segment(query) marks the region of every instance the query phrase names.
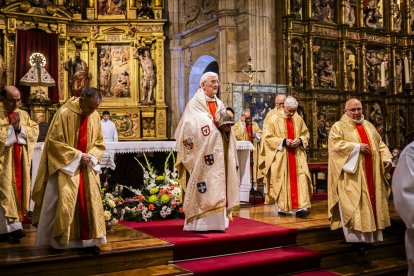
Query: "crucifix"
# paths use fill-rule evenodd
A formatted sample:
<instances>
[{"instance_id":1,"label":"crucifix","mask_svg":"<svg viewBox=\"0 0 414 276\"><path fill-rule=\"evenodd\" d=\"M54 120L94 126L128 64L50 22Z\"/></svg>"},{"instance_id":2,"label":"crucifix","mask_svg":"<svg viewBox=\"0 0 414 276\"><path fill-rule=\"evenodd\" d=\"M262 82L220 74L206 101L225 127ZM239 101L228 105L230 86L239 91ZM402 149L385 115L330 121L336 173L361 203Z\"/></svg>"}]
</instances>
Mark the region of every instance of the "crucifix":
<instances>
[{"instance_id":1,"label":"crucifix","mask_svg":"<svg viewBox=\"0 0 414 276\"><path fill-rule=\"evenodd\" d=\"M250 56L249 56L247 64L247 70L239 70L234 72L241 73L245 73L248 77L248 82L249 86L248 90L250 98L245 98L249 106L250 112L250 117L249 121L245 120L247 130L249 133L250 142L253 144L255 138L253 136L253 122L255 106L255 101L253 101L253 91L252 87L254 79L254 76L258 73L264 73L266 70L257 70L253 69L252 64L252 60ZM257 203L256 202L256 196L260 196L263 201L263 195L257 190L257 186L256 179L254 179L254 171L255 167L254 165L253 150L250 153L250 161L251 187L250 194L254 197L253 204ZM251 127L248 130L247 126Z\"/></svg>"}]
</instances>

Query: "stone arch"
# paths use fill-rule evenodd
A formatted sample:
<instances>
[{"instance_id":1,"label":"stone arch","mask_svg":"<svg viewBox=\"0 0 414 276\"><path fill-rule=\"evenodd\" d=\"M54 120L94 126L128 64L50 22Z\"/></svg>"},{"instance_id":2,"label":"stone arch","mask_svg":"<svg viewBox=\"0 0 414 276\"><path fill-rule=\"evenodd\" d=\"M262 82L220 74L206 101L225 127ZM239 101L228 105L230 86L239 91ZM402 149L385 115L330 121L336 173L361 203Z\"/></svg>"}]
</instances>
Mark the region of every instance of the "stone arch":
<instances>
[{"instance_id":1,"label":"stone arch","mask_svg":"<svg viewBox=\"0 0 414 276\"><path fill-rule=\"evenodd\" d=\"M189 85L188 100L189 100L194 96L197 91L199 87L199 82L202 75L206 72L206 68L208 71L212 71L218 74L219 74L219 71L218 64L215 58L211 56L207 55L202 55L204 56L200 56L194 64L191 70L189 77Z\"/></svg>"}]
</instances>

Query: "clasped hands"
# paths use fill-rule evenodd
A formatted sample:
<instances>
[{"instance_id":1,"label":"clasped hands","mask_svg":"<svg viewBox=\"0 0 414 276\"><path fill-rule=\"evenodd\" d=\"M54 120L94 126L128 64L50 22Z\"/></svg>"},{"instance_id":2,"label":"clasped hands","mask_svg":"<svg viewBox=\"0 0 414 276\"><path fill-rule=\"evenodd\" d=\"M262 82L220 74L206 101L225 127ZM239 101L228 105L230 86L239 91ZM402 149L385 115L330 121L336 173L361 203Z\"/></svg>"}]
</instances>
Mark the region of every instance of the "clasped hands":
<instances>
[{"instance_id":1,"label":"clasped hands","mask_svg":"<svg viewBox=\"0 0 414 276\"><path fill-rule=\"evenodd\" d=\"M298 138L294 138L296 139L286 139L286 145L287 147L296 148L300 146L301 140Z\"/></svg>"},{"instance_id":2,"label":"clasped hands","mask_svg":"<svg viewBox=\"0 0 414 276\"><path fill-rule=\"evenodd\" d=\"M83 167L87 167L91 161L91 157L90 155L86 153L82 153L82 156L80 162L80 166Z\"/></svg>"},{"instance_id":3,"label":"clasped hands","mask_svg":"<svg viewBox=\"0 0 414 276\"><path fill-rule=\"evenodd\" d=\"M15 131L19 132L21 130L20 121L20 116L18 112L15 112L13 117L10 123L14 129Z\"/></svg>"}]
</instances>

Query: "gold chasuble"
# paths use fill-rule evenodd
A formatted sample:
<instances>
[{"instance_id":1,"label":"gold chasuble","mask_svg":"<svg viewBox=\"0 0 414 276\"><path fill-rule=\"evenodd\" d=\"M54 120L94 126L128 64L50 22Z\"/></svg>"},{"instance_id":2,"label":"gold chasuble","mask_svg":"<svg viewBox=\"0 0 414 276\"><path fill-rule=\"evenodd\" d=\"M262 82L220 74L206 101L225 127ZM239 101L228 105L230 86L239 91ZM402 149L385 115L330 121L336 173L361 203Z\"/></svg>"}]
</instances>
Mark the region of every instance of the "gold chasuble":
<instances>
[{"instance_id":1,"label":"gold chasuble","mask_svg":"<svg viewBox=\"0 0 414 276\"><path fill-rule=\"evenodd\" d=\"M95 110L90 116L83 116L79 104L79 98L72 97L58 110L53 119L46 139L38 173L33 190L33 199L35 203L33 218L33 223L38 225L38 231L36 239L36 246L51 245L56 248L85 247L92 246L99 242L105 242L106 229L100 190L100 183L97 162L101 157L105 149L99 114ZM78 160L83 152L90 155L92 159L90 166L81 167Z\"/></svg>"},{"instance_id":2,"label":"gold chasuble","mask_svg":"<svg viewBox=\"0 0 414 276\"><path fill-rule=\"evenodd\" d=\"M341 119L332 126L329 134L328 147L329 153L328 196L328 207L330 223L333 230L342 226L353 231L365 233L375 232L384 228L390 225L390 221L388 207L388 197L390 192L390 188L384 176L385 172L383 162L391 159L391 154L373 125L369 122L363 119L358 123L344 114ZM369 145L371 153L366 155L360 153L360 143ZM363 239L362 241L372 241L371 237L367 240Z\"/></svg>"},{"instance_id":3,"label":"gold chasuble","mask_svg":"<svg viewBox=\"0 0 414 276\"><path fill-rule=\"evenodd\" d=\"M31 120L29 114L23 110L17 109L8 114L4 109L2 104L0 104L0 203L8 223L20 222L29 210L31 186L30 172L32 156L39 132L39 128L37 123ZM16 115L13 113L18 113L20 117L21 132L18 134L14 132L10 125L11 119ZM8 145L7 141L9 136L13 136L16 141ZM18 136L24 137L23 143Z\"/></svg>"},{"instance_id":4,"label":"gold chasuble","mask_svg":"<svg viewBox=\"0 0 414 276\"><path fill-rule=\"evenodd\" d=\"M175 133L175 137L177 144L177 160L176 164L180 177L180 182L184 191L184 211L186 218L186 225L205 218L206 225L211 224L214 229L214 223L206 218L211 217L226 210L229 216L239 205L239 193L240 179L239 181L236 141L233 133L222 134L215 123L220 121L220 115L226 107L216 96L213 103L208 103L201 87L187 105ZM206 226L206 230L214 230ZM215 117L210 114L215 112Z\"/></svg>"},{"instance_id":5,"label":"gold chasuble","mask_svg":"<svg viewBox=\"0 0 414 276\"><path fill-rule=\"evenodd\" d=\"M308 145L309 137L309 132L302 118L296 112L292 118L286 118L284 112L279 112L272 116L266 127L264 135L265 169L265 174L270 187L269 194L276 202L280 211L288 212L299 209L311 207L310 196L313 190L309 171L307 163L305 149ZM292 139L300 138L303 145L296 148L290 148L283 145L285 138Z\"/></svg>"}]
</instances>

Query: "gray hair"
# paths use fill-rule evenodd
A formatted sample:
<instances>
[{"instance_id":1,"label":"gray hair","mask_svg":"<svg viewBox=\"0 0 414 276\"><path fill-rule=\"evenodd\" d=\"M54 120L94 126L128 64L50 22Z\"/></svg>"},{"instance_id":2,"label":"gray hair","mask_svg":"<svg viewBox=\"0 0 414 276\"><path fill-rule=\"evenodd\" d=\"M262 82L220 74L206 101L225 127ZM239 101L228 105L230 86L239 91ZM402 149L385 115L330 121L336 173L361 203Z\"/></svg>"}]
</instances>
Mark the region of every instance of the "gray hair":
<instances>
[{"instance_id":1,"label":"gray hair","mask_svg":"<svg viewBox=\"0 0 414 276\"><path fill-rule=\"evenodd\" d=\"M291 107L296 108L298 107L298 103L296 99L294 97L290 96L288 96L285 101L284 104L285 107Z\"/></svg>"},{"instance_id":2,"label":"gray hair","mask_svg":"<svg viewBox=\"0 0 414 276\"><path fill-rule=\"evenodd\" d=\"M201 76L199 84L201 88L201 86L209 77L214 77L218 78L218 74L214 72L207 72L205 73Z\"/></svg>"},{"instance_id":3,"label":"gray hair","mask_svg":"<svg viewBox=\"0 0 414 276\"><path fill-rule=\"evenodd\" d=\"M80 97L84 99L86 99L93 98L96 102L100 104L102 101L102 96L100 92L97 88L91 87L85 87L81 93Z\"/></svg>"}]
</instances>

